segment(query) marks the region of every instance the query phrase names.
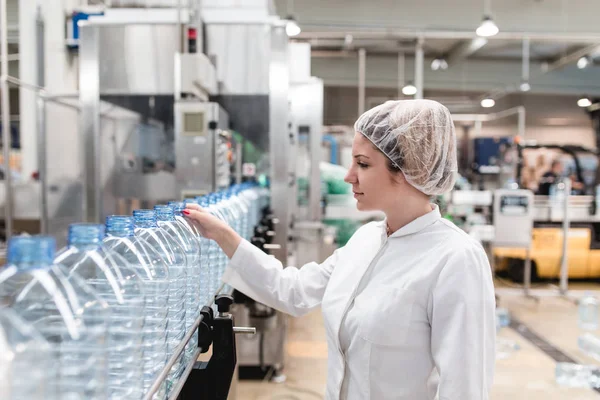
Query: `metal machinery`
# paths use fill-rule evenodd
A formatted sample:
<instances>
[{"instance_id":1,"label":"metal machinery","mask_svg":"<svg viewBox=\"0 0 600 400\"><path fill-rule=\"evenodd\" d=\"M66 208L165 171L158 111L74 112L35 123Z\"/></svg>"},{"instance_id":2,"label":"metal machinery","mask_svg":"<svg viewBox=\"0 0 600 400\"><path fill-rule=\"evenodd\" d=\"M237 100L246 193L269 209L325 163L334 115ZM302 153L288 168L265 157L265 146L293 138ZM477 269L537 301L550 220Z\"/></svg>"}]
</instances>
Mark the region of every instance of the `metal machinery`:
<instances>
[{"instance_id":1,"label":"metal machinery","mask_svg":"<svg viewBox=\"0 0 600 400\"><path fill-rule=\"evenodd\" d=\"M228 115L218 104L187 100L180 100L175 103L175 149L177 193L182 198L199 196L228 187L231 183L231 163L228 155L231 138L225 130L229 125Z\"/></svg>"},{"instance_id":2,"label":"metal machinery","mask_svg":"<svg viewBox=\"0 0 600 400\"><path fill-rule=\"evenodd\" d=\"M564 187L571 182L563 181L556 185L557 193L552 196L534 195L532 212L533 225L531 247L529 251L531 260L531 279L542 278L558 278L564 261L568 264L568 278L600 278L600 215L598 211L596 193L596 173L592 170L592 176L585 176L581 162L582 155L591 155L594 159L598 156L596 151L576 146L546 145L519 145L518 150L519 157L517 181L522 167L523 152L529 149L539 149L543 148L557 150L572 158L574 169L573 173L584 186L582 195L570 195ZM526 250L504 245L494 249L496 270L505 273L514 280L521 281L528 277L523 267L527 260Z\"/></svg>"},{"instance_id":3,"label":"metal machinery","mask_svg":"<svg viewBox=\"0 0 600 400\"><path fill-rule=\"evenodd\" d=\"M311 211L309 231L319 224L319 153L322 119L322 82L309 76L301 81L292 79L289 44L285 29L286 22L273 17L273 11L252 8L247 14L238 9L232 13L215 2L193 12L181 1L178 8L108 8L101 14L79 22L79 93L60 95L39 92L38 122L41 147L40 158L41 184L33 189L35 201L11 201L15 204L42 204L39 219L43 232L62 238L69 223L81 221L102 222L107 215L130 212L132 208L147 207L154 203L201 194L228 186L233 178L240 181L242 161L247 155L248 142L255 151L246 178L255 179L257 174L268 175L271 208L264 209L261 223L255 230L254 243L286 264L294 252L293 239L301 229L296 217L296 187L294 153L299 131L310 132L311 151L315 158L311 162ZM243 370L279 376L283 366L286 330L286 317L260 304L244 299L231 310L240 324L259 327L259 336L237 338L237 365ZM66 119L64 110L57 111L52 102L55 98L70 111ZM79 156L63 157L67 144ZM310 65L310 49L306 50L305 65ZM45 129L46 124L66 129ZM59 139L53 133L61 130Z\"/></svg>"},{"instance_id":4,"label":"metal machinery","mask_svg":"<svg viewBox=\"0 0 600 400\"><path fill-rule=\"evenodd\" d=\"M257 172L266 172L269 178L271 208L264 209L260 226L256 227L253 242L287 265L295 213L295 178L293 156L297 136L290 111L291 86L288 40L284 22L265 14L257 16L254 9L246 20L243 12L230 13L209 9L202 9L204 53L185 53L185 33L196 25L183 14L162 11L145 21L135 10L109 10L101 17L92 17L80 26L80 80L81 122L87 158L85 168L85 214L89 221L100 221L124 201L132 198L146 202L162 201L201 194L228 186L233 175L239 180L244 141L250 141L264 154L269 154L267 169L262 162L256 165ZM236 294L237 303L231 311L241 325L257 326L259 335L252 337L239 337L237 341L237 363L240 377L263 377L269 373L281 378L285 351L286 317L275 311ZM139 140L125 140L119 152L118 168L109 184L98 177L103 161L100 143L99 105L102 101L138 114L144 128L135 130ZM320 144L322 101L315 118L301 124L310 126L315 142ZM322 99L322 83L313 81L317 91L311 92L312 99ZM242 136L241 144L231 139L234 131ZM145 151L152 142L153 151ZM150 132L150 137L139 136Z\"/></svg>"}]
</instances>

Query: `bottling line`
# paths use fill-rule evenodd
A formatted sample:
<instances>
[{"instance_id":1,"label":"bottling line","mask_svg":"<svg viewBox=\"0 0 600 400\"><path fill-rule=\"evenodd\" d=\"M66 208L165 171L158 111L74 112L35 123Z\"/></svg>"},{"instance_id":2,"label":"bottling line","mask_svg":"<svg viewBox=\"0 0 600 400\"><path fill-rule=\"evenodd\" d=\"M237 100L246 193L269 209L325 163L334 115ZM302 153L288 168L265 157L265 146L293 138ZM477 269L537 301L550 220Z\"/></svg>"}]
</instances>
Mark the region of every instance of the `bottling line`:
<instances>
[{"instance_id":1,"label":"bottling line","mask_svg":"<svg viewBox=\"0 0 600 400\"><path fill-rule=\"evenodd\" d=\"M69 225L76 222L102 223L111 214L129 214L135 208L147 208L158 203L206 195L243 182L256 182L266 176L270 205L262 209L260 220L252 229L252 243L281 260L284 265L295 256L297 238L322 231L319 165L323 111L323 81L310 76L310 45L290 43L285 30L286 22L267 13L235 15L198 9L195 1L176 6L164 1L142 11L130 2L117 2L97 13L82 13L73 19L76 35L67 45L78 52L78 93L48 93L41 82L29 83L14 78L11 83L36 92L37 109L39 181L12 187L9 181L2 207L7 214L6 226L18 232L56 236L59 246L63 244ZM150 400L193 335L198 337L198 347L193 359L212 348L212 356L208 362L190 362L176 387L171 391L170 398L235 399L235 379L284 379L284 354L287 317L232 290L219 289L213 310L208 303L144 398ZM297 214L295 155L299 132L308 135L311 158L308 211L302 220ZM44 30L40 29L38 45L43 52ZM67 146L80 156L63 157ZM65 129L60 130L57 120L62 118ZM254 332L258 335L235 335ZM250 328L235 328L239 324Z\"/></svg>"}]
</instances>

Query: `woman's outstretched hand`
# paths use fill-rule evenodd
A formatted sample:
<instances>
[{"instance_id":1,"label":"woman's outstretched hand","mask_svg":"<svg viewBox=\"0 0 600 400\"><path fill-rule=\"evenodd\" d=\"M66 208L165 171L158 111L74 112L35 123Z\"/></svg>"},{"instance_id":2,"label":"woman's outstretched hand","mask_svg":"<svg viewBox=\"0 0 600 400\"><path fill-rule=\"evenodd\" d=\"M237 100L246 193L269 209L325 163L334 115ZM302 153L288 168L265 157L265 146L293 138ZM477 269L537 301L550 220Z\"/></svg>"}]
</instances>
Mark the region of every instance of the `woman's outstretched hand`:
<instances>
[{"instance_id":1,"label":"woman's outstretched hand","mask_svg":"<svg viewBox=\"0 0 600 400\"><path fill-rule=\"evenodd\" d=\"M199 230L203 237L214 240L223 250L228 257L231 258L242 240L242 239L229 225L196 204L187 204L186 208L183 212L184 217L193 223Z\"/></svg>"}]
</instances>

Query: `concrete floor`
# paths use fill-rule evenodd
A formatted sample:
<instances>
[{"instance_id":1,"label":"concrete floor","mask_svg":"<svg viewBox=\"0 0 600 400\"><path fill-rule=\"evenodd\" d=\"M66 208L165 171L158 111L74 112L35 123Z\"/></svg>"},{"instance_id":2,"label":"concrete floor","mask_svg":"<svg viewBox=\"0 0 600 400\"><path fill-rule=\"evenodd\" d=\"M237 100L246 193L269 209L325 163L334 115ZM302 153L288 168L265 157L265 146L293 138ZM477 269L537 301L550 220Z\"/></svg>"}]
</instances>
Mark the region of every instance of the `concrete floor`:
<instances>
[{"instance_id":1,"label":"concrete floor","mask_svg":"<svg viewBox=\"0 0 600 400\"><path fill-rule=\"evenodd\" d=\"M323 399L327 374L325 333L320 311L298 319L290 318L287 346L287 359L284 372L288 378L285 383L242 381L237 385L237 400L306 399ZM521 348L506 358L498 359L496 365L496 371L491 400L587 400L600 399L600 394L588 389L563 388L557 385L554 380L555 362L517 332L510 328L503 328L499 334L500 339L515 341ZM499 289L499 306L509 309L512 315L526 325L532 330L578 362L600 365L600 362L585 356L577 349L577 337L581 333L577 326L577 305L572 301L558 297L540 297L538 302L522 296L520 292L507 294ZM588 284L575 284L574 289L582 288L596 290L600 290L600 286ZM574 290L574 296L580 296L583 292Z\"/></svg>"}]
</instances>

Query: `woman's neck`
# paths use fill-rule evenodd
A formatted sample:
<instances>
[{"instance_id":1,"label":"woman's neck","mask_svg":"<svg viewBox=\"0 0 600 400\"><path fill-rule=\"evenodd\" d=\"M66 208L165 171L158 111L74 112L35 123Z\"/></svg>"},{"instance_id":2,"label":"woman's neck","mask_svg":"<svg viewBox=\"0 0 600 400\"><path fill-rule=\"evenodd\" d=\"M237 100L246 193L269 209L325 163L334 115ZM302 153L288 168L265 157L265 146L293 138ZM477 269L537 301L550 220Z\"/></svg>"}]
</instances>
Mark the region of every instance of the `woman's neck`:
<instances>
[{"instance_id":1,"label":"woman's neck","mask_svg":"<svg viewBox=\"0 0 600 400\"><path fill-rule=\"evenodd\" d=\"M402 199L400 203L392 209L385 211L388 226L391 234L395 232L416 219L432 211L429 199L427 196L421 195L423 196L408 196Z\"/></svg>"}]
</instances>

